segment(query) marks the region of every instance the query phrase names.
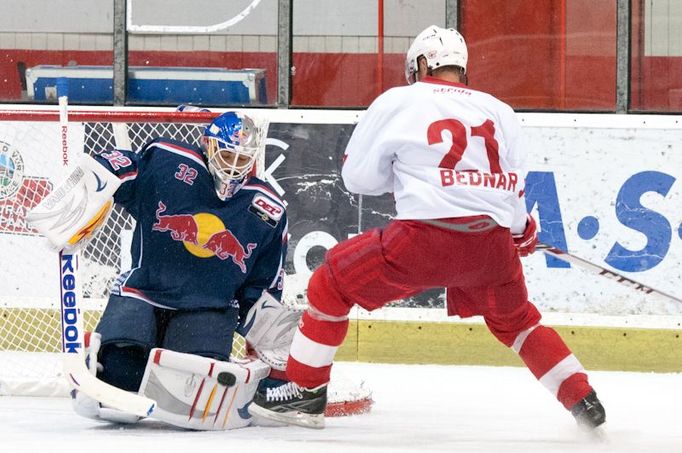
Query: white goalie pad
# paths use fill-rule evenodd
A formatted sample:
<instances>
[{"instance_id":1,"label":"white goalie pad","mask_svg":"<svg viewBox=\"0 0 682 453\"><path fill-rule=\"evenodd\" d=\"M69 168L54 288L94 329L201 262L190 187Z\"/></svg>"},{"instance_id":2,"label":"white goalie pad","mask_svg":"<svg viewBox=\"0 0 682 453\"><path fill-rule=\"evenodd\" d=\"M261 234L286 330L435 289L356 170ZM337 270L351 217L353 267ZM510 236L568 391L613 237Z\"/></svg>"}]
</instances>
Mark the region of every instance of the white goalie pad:
<instances>
[{"instance_id":1,"label":"white goalie pad","mask_svg":"<svg viewBox=\"0 0 682 453\"><path fill-rule=\"evenodd\" d=\"M249 311L245 319L243 333L247 342L255 351L259 358L273 368L281 371L285 370L290 348L298 323L304 311L293 309L283 304L265 291L262 296L256 301Z\"/></svg>"},{"instance_id":2,"label":"white goalie pad","mask_svg":"<svg viewBox=\"0 0 682 453\"><path fill-rule=\"evenodd\" d=\"M92 157L84 153L78 164L71 174L44 199L26 215L27 222L41 234L47 237L51 244L58 250L67 249L73 249L86 243L106 220L113 205L113 195L121 184L119 178L110 172Z\"/></svg>"},{"instance_id":3,"label":"white goalie pad","mask_svg":"<svg viewBox=\"0 0 682 453\"><path fill-rule=\"evenodd\" d=\"M245 427L251 423L252 418L247 409L248 405L252 400L260 381L270 373L270 367L258 359L228 362L163 349L157 347L151 351L139 393L156 401L157 406L151 417L175 426L199 430L227 430Z\"/></svg>"}]
</instances>

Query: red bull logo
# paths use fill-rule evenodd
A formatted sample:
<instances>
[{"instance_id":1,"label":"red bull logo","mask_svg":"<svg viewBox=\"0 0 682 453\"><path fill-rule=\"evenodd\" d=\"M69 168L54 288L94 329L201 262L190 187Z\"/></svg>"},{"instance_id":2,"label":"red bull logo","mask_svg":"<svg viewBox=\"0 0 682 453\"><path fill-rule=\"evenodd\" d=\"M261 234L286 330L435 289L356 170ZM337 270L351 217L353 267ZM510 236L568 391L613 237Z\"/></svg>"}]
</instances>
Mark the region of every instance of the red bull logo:
<instances>
[{"instance_id":1,"label":"red bull logo","mask_svg":"<svg viewBox=\"0 0 682 453\"><path fill-rule=\"evenodd\" d=\"M214 252L216 256L222 260L231 258L234 263L239 266L242 272L246 274L246 267L245 260L251 256L252 250L258 245L255 243L248 243L246 249L242 245L229 229L225 229L212 235L203 247Z\"/></svg>"},{"instance_id":2,"label":"red bull logo","mask_svg":"<svg viewBox=\"0 0 682 453\"><path fill-rule=\"evenodd\" d=\"M190 253L201 258L209 258L215 256L221 260L231 259L233 263L237 265L244 274L247 270L246 261L252 254L257 245L256 243L248 243L245 248L238 239L230 230L226 228L221 219L213 214L207 213L166 215L166 205L160 200L156 214L157 222L152 225L152 231L169 232L172 239L181 242Z\"/></svg>"},{"instance_id":3,"label":"red bull logo","mask_svg":"<svg viewBox=\"0 0 682 453\"><path fill-rule=\"evenodd\" d=\"M172 215L163 215L162 213L166 211L166 205L161 201L159 201L156 213L157 222L152 227L152 231L170 232L173 240L178 241L189 242L198 246L198 226L193 216L188 214Z\"/></svg>"}]
</instances>

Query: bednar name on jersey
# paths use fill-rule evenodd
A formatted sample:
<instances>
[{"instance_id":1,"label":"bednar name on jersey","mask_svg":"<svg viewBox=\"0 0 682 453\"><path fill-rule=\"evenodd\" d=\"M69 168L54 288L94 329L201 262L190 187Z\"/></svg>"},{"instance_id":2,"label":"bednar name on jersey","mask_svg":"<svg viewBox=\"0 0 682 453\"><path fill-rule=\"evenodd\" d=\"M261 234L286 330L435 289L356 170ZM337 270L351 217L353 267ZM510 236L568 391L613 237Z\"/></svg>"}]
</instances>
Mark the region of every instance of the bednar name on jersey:
<instances>
[{"instance_id":1,"label":"bednar name on jersey","mask_svg":"<svg viewBox=\"0 0 682 453\"><path fill-rule=\"evenodd\" d=\"M449 169L440 169L440 175L441 185L444 187L455 185L461 186L484 187L506 190L512 192L516 192L517 184L519 179L517 174L513 172L505 173L483 173L476 171L457 171Z\"/></svg>"}]
</instances>

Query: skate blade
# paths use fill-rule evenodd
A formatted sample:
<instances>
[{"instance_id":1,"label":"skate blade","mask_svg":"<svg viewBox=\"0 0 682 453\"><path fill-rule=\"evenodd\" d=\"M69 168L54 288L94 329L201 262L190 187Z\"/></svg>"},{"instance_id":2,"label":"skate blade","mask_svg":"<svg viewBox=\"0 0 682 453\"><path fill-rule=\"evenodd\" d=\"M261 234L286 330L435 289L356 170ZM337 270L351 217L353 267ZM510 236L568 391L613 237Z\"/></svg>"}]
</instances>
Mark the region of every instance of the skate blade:
<instances>
[{"instance_id":1,"label":"skate blade","mask_svg":"<svg viewBox=\"0 0 682 453\"><path fill-rule=\"evenodd\" d=\"M325 426L324 414L307 414L299 412L294 412L282 413L271 411L255 405L251 404L248 409L249 413L253 415L287 424L313 429L323 429Z\"/></svg>"},{"instance_id":2,"label":"skate blade","mask_svg":"<svg viewBox=\"0 0 682 453\"><path fill-rule=\"evenodd\" d=\"M604 431L603 425L602 425L593 429L591 433L590 432L590 436L593 441L597 443L604 443L608 442L608 437L605 430Z\"/></svg>"},{"instance_id":3,"label":"skate blade","mask_svg":"<svg viewBox=\"0 0 682 453\"><path fill-rule=\"evenodd\" d=\"M604 424L593 428L581 427L580 431L584 434L585 438L590 442L595 443L607 443L609 440L606 432L604 428Z\"/></svg>"}]
</instances>

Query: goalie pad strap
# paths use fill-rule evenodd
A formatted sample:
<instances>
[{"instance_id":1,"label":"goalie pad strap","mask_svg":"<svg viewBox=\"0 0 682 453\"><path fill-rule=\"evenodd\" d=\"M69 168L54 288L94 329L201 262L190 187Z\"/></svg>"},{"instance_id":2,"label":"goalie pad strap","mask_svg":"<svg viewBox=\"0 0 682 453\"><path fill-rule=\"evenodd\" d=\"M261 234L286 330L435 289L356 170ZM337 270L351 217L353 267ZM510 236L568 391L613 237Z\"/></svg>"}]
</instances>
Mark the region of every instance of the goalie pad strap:
<instances>
[{"instance_id":1,"label":"goalie pad strap","mask_svg":"<svg viewBox=\"0 0 682 453\"><path fill-rule=\"evenodd\" d=\"M41 234L47 237L54 247L58 249L75 245L88 238L104 223L113 205L113 196L121 183L118 177L110 172L101 164L91 156L83 153L78 164L71 174L44 199L26 215L27 222Z\"/></svg>"}]
</instances>

